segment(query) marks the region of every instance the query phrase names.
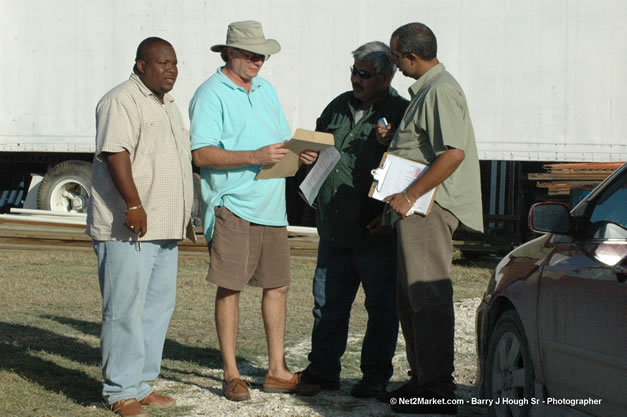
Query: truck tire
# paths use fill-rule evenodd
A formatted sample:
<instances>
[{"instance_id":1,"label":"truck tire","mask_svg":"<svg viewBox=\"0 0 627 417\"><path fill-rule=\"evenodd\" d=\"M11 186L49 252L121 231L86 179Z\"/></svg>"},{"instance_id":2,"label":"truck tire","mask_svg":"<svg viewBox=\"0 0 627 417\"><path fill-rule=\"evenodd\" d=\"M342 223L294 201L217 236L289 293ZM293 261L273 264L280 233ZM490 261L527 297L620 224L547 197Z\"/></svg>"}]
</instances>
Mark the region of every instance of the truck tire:
<instances>
[{"instance_id":1,"label":"truck tire","mask_svg":"<svg viewBox=\"0 0 627 417\"><path fill-rule=\"evenodd\" d=\"M51 168L45 175L42 180L39 187L37 203L39 209L46 210L66 212L75 212L82 213L86 212L90 194L92 170L92 164L84 161L68 160L60 163Z\"/></svg>"}]
</instances>

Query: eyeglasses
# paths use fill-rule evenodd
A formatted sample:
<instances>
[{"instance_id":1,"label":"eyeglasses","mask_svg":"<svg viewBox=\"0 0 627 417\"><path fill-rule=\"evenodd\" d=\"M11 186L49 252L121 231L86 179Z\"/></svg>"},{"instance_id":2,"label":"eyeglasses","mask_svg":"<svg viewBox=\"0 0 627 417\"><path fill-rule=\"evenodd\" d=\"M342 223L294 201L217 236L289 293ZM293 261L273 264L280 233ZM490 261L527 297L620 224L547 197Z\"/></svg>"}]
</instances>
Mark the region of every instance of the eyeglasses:
<instances>
[{"instance_id":1,"label":"eyeglasses","mask_svg":"<svg viewBox=\"0 0 627 417\"><path fill-rule=\"evenodd\" d=\"M356 76L364 80L368 79L374 75L370 73L371 72L356 69L354 66L351 66L351 74L352 76Z\"/></svg>"},{"instance_id":2,"label":"eyeglasses","mask_svg":"<svg viewBox=\"0 0 627 417\"><path fill-rule=\"evenodd\" d=\"M249 52L241 49L236 49L240 54L250 62L252 63L260 61L264 62L268 60L269 60L270 56L263 55Z\"/></svg>"}]
</instances>

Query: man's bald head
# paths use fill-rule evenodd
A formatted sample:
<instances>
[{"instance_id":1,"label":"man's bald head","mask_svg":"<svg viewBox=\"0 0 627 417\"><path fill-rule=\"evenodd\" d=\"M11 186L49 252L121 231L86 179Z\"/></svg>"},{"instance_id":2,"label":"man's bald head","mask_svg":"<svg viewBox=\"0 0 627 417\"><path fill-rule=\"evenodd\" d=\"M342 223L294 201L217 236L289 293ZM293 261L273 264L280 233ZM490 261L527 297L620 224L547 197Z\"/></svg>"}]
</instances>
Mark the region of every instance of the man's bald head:
<instances>
[{"instance_id":1,"label":"man's bald head","mask_svg":"<svg viewBox=\"0 0 627 417\"><path fill-rule=\"evenodd\" d=\"M159 100L163 103L164 94L170 91L173 87L178 74L177 66L178 62L174 49L170 43L160 38L153 37L143 40L138 47L134 71L146 87L152 91Z\"/></svg>"},{"instance_id":2,"label":"man's bald head","mask_svg":"<svg viewBox=\"0 0 627 417\"><path fill-rule=\"evenodd\" d=\"M141 60L145 61L148 52L152 46L160 44L165 45L172 46L169 42L161 38L157 37L150 37L143 40L138 46L136 53L135 64L133 70L136 73L138 73L137 68L137 61Z\"/></svg>"}]
</instances>

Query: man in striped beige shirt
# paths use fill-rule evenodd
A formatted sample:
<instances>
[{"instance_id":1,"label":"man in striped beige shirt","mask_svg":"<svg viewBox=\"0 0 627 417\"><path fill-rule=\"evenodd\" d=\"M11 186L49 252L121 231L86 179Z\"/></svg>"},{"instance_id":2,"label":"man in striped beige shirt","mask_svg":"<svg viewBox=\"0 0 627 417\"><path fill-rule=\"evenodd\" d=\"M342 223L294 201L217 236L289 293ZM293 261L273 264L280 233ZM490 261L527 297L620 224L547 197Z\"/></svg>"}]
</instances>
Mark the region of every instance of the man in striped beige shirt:
<instances>
[{"instance_id":1,"label":"man in striped beige shirt","mask_svg":"<svg viewBox=\"0 0 627 417\"><path fill-rule=\"evenodd\" d=\"M122 416L148 416L144 407L165 408L175 406L175 399L156 394L148 383L159 375L165 335L174 309L178 255L177 242L187 237L194 239L191 215L193 193L190 144L188 131L184 129L178 108L168 93L173 87L178 74L176 54L171 44L162 38L147 38L139 45L134 68L130 79L111 90L99 101L96 111L96 150L94 159L92 185L87 222L87 234L92 237L97 256L100 287L103 299L101 342L103 385L102 395L112 411Z\"/></svg>"}]
</instances>

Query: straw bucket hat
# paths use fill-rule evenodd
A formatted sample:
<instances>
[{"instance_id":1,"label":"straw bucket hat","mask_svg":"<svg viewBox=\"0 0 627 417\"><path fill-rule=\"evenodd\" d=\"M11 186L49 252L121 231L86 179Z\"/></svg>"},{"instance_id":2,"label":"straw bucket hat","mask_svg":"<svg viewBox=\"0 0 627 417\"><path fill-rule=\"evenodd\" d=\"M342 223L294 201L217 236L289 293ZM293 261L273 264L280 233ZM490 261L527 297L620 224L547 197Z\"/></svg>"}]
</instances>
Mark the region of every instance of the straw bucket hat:
<instances>
[{"instance_id":1,"label":"straw bucket hat","mask_svg":"<svg viewBox=\"0 0 627 417\"><path fill-rule=\"evenodd\" d=\"M270 55L278 53L281 49L279 43L273 39L266 39L264 35L261 23L254 21L242 21L229 24L225 44L218 44L211 47L212 52L220 52L226 47L231 47L240 49L263 55Z\"/></svg>"}]
</instances>

